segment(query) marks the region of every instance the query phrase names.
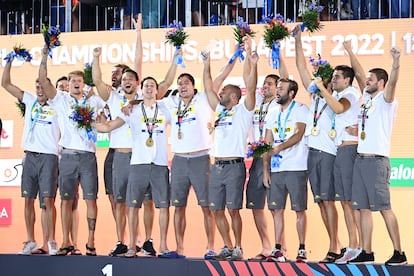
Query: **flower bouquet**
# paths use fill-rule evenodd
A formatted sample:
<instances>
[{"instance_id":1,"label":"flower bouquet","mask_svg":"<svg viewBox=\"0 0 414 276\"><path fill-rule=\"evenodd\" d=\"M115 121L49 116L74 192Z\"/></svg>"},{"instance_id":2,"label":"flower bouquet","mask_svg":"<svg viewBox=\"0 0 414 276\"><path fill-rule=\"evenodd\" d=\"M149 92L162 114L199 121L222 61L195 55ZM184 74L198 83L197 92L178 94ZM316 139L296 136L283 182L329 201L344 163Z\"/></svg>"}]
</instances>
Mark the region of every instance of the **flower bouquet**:
<instances>
[{"instance_id":1,"label":"flower bouquet","mask_svg":"<svg viewBox=\"0 0 414 276\"><path fill-rule=\"evenodd\" d=\"M251 28L247 22L244 22L242 17L239 17L237 21L236 26L233 33L238 44L238 48L234 55L233 55L229 61L229 64L232 64L238 57L242 61L244 60L243 51L240 46L243 41L243 38L246 36L254 37L255 33Z\"/></svg>"},{"instance_id":2,"label":"flower bouquet","mask_svg":"<svg viewBox=\"0 0 414 276\"><path fill-rule=\"evenodd\" d=\"M29 51L20 44L19 46L14 46L12 51L5 57L6 62L10 62L14 59L12 58L16 58L18 59L26 62L30 62L32 59L33 58Z\"/></svg>"},{"instance_id":3,"label":"flower bouquet","mask_svg":"<svg viewBox=\"0 0 414 276\"><path fill-rule=\"evenodd\" d=\"M43 23L42 29L42 33L44 38L45 44L46 44L48 48L49 56L52 57L52 49L56 47L61 46L61 43L59 39L60 32L59 28L53 26L49 27L44 24Z\"/></svg>"},{"instance_id":4,"label":"flower bouquet","mask_svg":"<svg viewBox=\"0 0 414 276\"><path fill-rule=\"evenodd\" d=\"M278 69L279 65L279 47L278 40L281 40L289 36L289 29L285 26L283 17L279 13L273 18L264 18L265 24L265 29L263 37L266 45L271 51L271 55L268 56L271 57L273 69Z\"/></svg>"},{"instance_id":5,"label":"flower bouquet","mask_svg":"<svg viewBox=\"0 0 414 276\"><path fill-rule=\"evenodd\" d=\"M84 83L87 85L91 87L95 86L93 82L92 73L92 65L89 63L85 63L83 72L84 74Z\"/></svg>"},{"instance_id":6,"label":"flower bouquet","mask_svg":"<svg viewBox=\"0 0 414 276\"><path fill-rule=\"evenodd\" d=\"M165 43L167 43L171 44L176 47L178 51L181 47L181 45L185 44L186 41L189 36L184 30L182 23L179 21L174 20L169 26L170 28L166 33L165 37L166 39ZM184 69L185 67L185 63L184 65L183 57L179 54L177 54L174 61L175 64L180 64Z\"/></svg>"},{"instance_id":7,"label":"flower bouquet","mask_svg":"<svg viewBox=\"0 0 414 276\"><path fill-rule=\"evenodd\" d=\"M318 55L318 59L313 59L315 58L310 57L310 62L313 68L312 76L316 77L320 77L322 80L325 86L327 86L327 83L331 81L334 69L331 66L327 60L323 60L319 54ZM308 92L315 93L319 94L319 90L316 84L312 81L308 88L307 87Z\"/></svg>"},{"instance_id":8,"label":"flower bouquet","mask_svg":"<svg viewBox=\"0 0 414 276\"><path fill-rule=\"evenodd\" d=\"M74 105L72 113L69 117L71 119L76 123L76 127L79 129L85 129L87 133L88 139L93 141L96 142L96 136L93 129L92 124L94 121L94 117L93 119L94 112L93 108L88 105L85 105L87 106L76 104L78 105Z\"/></svg>"},{"instance_id":9,"label":"flower bouquet","mask_svg":"<svg viewBox=\"0 0 414 276\"><path fill-rule=\"evenodd\" d=\"M320 24L320 14L323 10L325 8L314 3L312 3L305 12L302 13L302 21L301 28L302 32L303 32L305 28L311 33L318 31L324 26Z\"/></svg>"},{"instance_id":10,"label":"flower bouquet","mask_svg":"<svg viewBox=\"0 0 414 276\"><path fill-rule=\"evenodd\" d=\"M254 157L260 157L265 153L271 150L272 150L272 145L267 143L263 140L259 140L248 144L248 148L246 156L247 158Z\"/></svg>"}]
</instances>

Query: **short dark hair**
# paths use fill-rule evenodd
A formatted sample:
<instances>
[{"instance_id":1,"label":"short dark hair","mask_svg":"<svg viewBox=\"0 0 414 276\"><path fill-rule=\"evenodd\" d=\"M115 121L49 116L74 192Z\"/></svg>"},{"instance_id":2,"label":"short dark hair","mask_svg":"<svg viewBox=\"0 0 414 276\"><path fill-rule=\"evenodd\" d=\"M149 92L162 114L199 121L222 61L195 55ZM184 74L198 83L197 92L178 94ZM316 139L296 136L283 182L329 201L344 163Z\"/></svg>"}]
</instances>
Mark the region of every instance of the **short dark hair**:
<instances>
[{"instance_id":1,"label":"short dark hair","mask_svg":"<svg viewBox=\"0 0 414 276\"><path fill-rule=\"evenodd\" d=\"M144 78L141 82L141 89L143 89L144 82L147 80L152 80L154 81L156 85L156 89L158 90L158 85L159 87L157 80L154 78L150 76L148 76Z\"/></svg>"},{"instance_id":2,"label":"short dark hair","mask_svg":"<svg viewBox=\"0 0 414 276\"><path fill-rule=\"evenodd\" d=\"M138 72L136 72L133 70L129 68L128 68L122 72L124 73L122 74L126 73L130 73L135 76L136 80L139 81L139 77L137 73Z\"/></svg>"},{"instance_id":3,"label":"short dark hair","mask_svg":"<svg viewBox=\"0 0 414 276\"><path fill-rule=\"evenodd\" d=\"M270 78L274 80L277 85L278 80L279 81L280 78L281 77L275 74L270 74L266 76L265 79Z\"/></svg>"},{"instance_id":4,"label":"short dark hair","mask_svg":"<svg viewBox=\"0 0 414 276\"><path fill-rule=\"evenodd\" d=\"M334 70L340 71L344 72L343 73L344 78L350 78L350 85L352 84L355 76L355 73L352 67L345 65L339 65L335 67Z\"/></svg>"},{"instance_id":5,"label":"short dark hair","mask_svg":"<svg viewBox=\"0 0 414 276\"><path fill-rule=\"evenodd\" d=\"M131 69L130 68L128 65L124 64L117 64L113 66L116 67L117 67L122 69L122 73L124 73L127 69Z\"/></svg>"},{"instance_id":6,"label":"short dark hair","mask_svg":"<svg viewBox=\"0 0 414 276\"><path fill-rule=\"evenodd\" d=\"M296 81L286 78L280 78L279 81L280 82L288 83L289 85L287 91L288 89L288 92L292 91L294 92L293 99L295 98L298 90L298 85Z\"/></svg>"},{"instance_id":7,"label":"short dark hair","mask_svg":"<svg viewBox=\"0 0 414 276\"><path fill-rule=\"evenodd\" d=\"M67 80L69 79L65 76L61 76L63 77L58 78L55 84L56 89L58 87L58 83L63 80L69 81Z\"/></svg>"},{"instance_id":8,"label":"short dark hair","mask_svg":"<svg viewBox=\"0 0 414 276\"><path fill-rule=\"evenodd\" d=\"M385 69L379 68L374 68L370 70L369 71L369 72L375 74L377 78L378 82L380 80L384 80L384 87L388 80L388 74Z\"/></svg>"},{"instance_id":9,"label":"short dark hair","mask_svg":"<svg viewBox=\"0 0 414 276\"><path fill-rule=\"evenodd\" d=\"M191 82L194 87L195 83L195 80L193 76L191 74L187 73L183 73L179 75L177 79L177 83L179 79L183 77L187 77Z\"/></svg>"}]
</instances>

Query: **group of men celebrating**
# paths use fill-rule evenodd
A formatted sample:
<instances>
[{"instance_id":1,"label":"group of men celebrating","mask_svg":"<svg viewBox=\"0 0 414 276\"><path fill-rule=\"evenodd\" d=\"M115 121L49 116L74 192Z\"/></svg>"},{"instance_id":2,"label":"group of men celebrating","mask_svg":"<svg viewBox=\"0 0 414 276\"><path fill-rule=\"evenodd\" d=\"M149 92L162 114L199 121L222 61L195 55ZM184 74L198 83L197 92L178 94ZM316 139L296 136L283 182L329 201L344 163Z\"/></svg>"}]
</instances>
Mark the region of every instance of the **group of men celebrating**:
<instances>
[{"instance_id":1,"label":"group of men celebrating","mask_svg":"<svg viewBox=\"0 0 414 276\"><path fill-rule=\"evenodd\" d=\"M76 107L87 107L93 110L96 121L92 129L110 133L110 149L105 161L105 188L112 204L118 242L109 255L135 257L139 250L149 255L156 255L151 239L154 207L159 210L160 242L158 256L162 258L184 258L184 240L186 225L186 209L190 186L193 187L203 214L207 242L205 259L243 260L242 239L242 219L239 211L242 207L246 175L244 159L247 141L254 142L264 140L273 146L271 150L253 159L246 191L246 207L251 209L263 249L250 260L286 261L285 223L284 212L288 194L297 218L296 226L299 243L296 262L306 262L307 184L309 178L314 200L318 205L329 239L328 253L321 263L373 263L372 240L372 211L381 211L395 250L386 265L406 264L407 260L401 246L397 220L391 208L389 185L389 165L390 137L396 109L395 89L398 78L400 51L391 48L393 62L390 77L382 68L373 68L366 76L348 42L343 43L353 66L337 65L330 80L314 79L307 69L302 47L300 26L295 28L296 63L302 83L306 89L314 82L319 93L310 93L310 108L294 99L299 89L297 82L288 78L287 68L281 58L279 76L272 74L265 77L261 93L257 93L258 55L252 48L250 37L245 38L243 46L246 54L243 71L243 77L247 90L244 100L239 86L230 84L220 88L236 63L229 63L213 81L211 74L209 53L202 51L204 92L196 91L194 76L185 72L177 77L178 94L164 97L175 78L177 65L172 63L163 81L159 83L152 77L141 78L142 61L141 22L138 16L135 70L123 65L115 65L110 86L103 81L100 66L100 47L93 51L92 76L98 95L85 94L83 71L69 72L69 93L58 90L47 77L47 47L43 50L35 96L13 85L10 78L11 62L6 65L1 86L27 105L22 145L25 151L22 182L22 196L26 198L25 214L28 237L22 252L29 254L38 248L34 241L34 218L33 203L38 193L45 211L43 251L53 255L70 255L75 248L70 239L74 201L80 184L87 207L88 235L85 254L95 256L95 234L98 184L95 141L87 130L77 128L71 116ZM63 241L58 250L54 236L55 212L54 201L58 183L62 201L61 210ZM341 201L350 243L344 248L338 238L338 216L334 201ZM175 250L168 250L169 206L174 206ZM266 200L274 222L275 247L271 246L264 209ZM144 209L145 241L141 247L137 239L139 211L143 204ZM225 244L218 253L213 252L216 226ZM172 156L171 173L168 167L167 125L169 126ZM355 76L363 94L351 85ZM127 221L129 240L127 245L124 238ZM225 212L226 208L231 220L229 224Z\"/></svg>"}]
</instances>

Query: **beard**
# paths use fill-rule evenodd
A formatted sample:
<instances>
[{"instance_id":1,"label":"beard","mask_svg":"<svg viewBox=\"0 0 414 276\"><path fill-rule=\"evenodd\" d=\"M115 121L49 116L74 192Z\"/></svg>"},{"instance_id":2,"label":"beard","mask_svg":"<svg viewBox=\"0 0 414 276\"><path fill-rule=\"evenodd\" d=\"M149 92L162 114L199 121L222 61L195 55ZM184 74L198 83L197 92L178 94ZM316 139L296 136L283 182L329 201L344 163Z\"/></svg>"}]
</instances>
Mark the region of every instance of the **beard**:
<instances>
[{"instance_id":1,"label":"beard","mask_svg":"<svg viewBox=\"0 0 414 276\"><path fill-rule=\"evenodd\" d=\"M277 101L278 104L282 105L286 104L289 100L289 94L285 94L285 95L279 97Z\"/></svg>"}]
</instances>

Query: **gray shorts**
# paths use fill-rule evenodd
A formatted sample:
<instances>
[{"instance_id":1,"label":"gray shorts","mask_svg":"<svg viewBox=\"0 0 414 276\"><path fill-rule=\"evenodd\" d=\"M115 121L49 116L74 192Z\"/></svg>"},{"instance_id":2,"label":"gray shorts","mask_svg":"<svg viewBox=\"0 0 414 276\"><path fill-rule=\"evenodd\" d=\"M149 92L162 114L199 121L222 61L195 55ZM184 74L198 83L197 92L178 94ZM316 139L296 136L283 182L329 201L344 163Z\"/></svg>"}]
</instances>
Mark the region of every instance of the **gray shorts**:
<instances>
[{"instance_id":1,"label":"gray shorts","mask_svg":"<svg viewBox=\"0 0 414 276\"><path fill-rule=\"evenodd\" d=\"M245 164L242 158L234 160L226 161L217 161L213 164L209 184L209 208L212 210L224 210L226 206L229 209L242 209L244 187L246 178L246 169Z\"/></svg>"},{"instance_id":2,"label":"gray shorts","mask_svg":"<svg viewBox=\"0 0 414 276\"><path fill-rule=\"evenodd\" d=\"M109 195L112 195L113 193L113 182L112 184L113 178L112 170L114 154L115 150L111 148L110 147L105 158L104 165L104 177L105 193Z\"/></svg>"},{"instance_id":3,"label":"gray shorts","mask_svg":"<svg viewBox=\"0 0 414 276\"><path fill-rule=\"evenodd\" d=\"M126 205L130 207L141 208L143 200L144 201L150 187L155 206L157 208L165 208L169 207L170 195L169 174L169 170L167 166L161 166L153 164L139 164L135 165L131 165L128 182L126 197Z\"/></svg>"},{"instance_id":4,"label":"gray shorts","mask_svg":"<svg viewBox=\"0 0 414 276\"><path fill-rule=\"evenodd\" d=\"M112 184L112 188L115 202L125 202L126 198L126 194L128 182L128 179L130 168L131 153L115 152L113 155L112 176L113 176Z\"/></svg>"},{"instance_id":5,"label":"gray shorts","mask_svg":"<svg viewBox=\"0 0 414 276\"><path fill-rule=\"evenodd\" d=\"M60 195L62 200L73 200L78 190L79 182L81 186L83 194L83 199L92 200L97 199L98 187L97 164L95 153L89 152L74 151L69 153L62 152L61 158L59 164L59 185Z\"/></svg>"},{"instance_id":6,"label":"gray shorts","mask_svg":"<svg viewBox=\"0 0 414 276\"><path fill-rule=\"evenodd\" d=\"M311 189L314 197L314 202L317 203L330 200L331 201L335 200L335 191L333 171L334 169L335 156L331 154L315 149L310 148L309 149L307 164L308 169L309 181L311 185Z\"/></svg>"},{"instance_id":7,"label":"gray shorts","mask_svg":"<svg viewBox=\"0 0 414 276\"><path fill-rule=\"evenodd\" d=\"M21 190L21 196L25 198L36 198L39 193L40 207L44 208L43 197L55 197L56 195L58 180L58 156L51 154L37 153L26 151L23 163Z\"/></svg>"},{"instance_id":8,"label":"gray shorts","mask_svg":"<svg viewBox=\"0 0 414 276\"><path fill-rule=\"evenodd\" d=\"M192 185L196 194L199 206L208 206L208 188L210 172L210 155L205 155L197 157L183 157L176 155L173 156L171 170L171 205L180 207L182 206L186 206L190 187Z\"/></svg>"},{"instance_id":9,"label":"gray shorts","mask_svg":"<svg viewBox=\"0 0 414 276\"><path fill-rule=\"evenodd\" d=\"M249 170L249 178L246 190L246 208L251 209L264 209L267 192L263 184L263 158L254 158L252 162L251 166Z\"/></svg>"},{"instance_id":10,"label":"gray shorts","mask_svg":"<svg viewBox=\"0 0 414 276\"><path fill-rule=\"evenodd\" d=\"M269 191L268 196L268 206L270 210L279 209L285 209L286 206L287 196L289 194L291 205L291 210L296 211L303 211L307 209L307 171L284 171L282 172L275 172L271 173L271 182Z\"/></svg>"},{"instance_id":11,"label":"gray shorts","mask_svg":"<svg viewBox=\"0 0 414 276\"><path fill-rule=\"evenodd\" d=\"M334 170L335 200L340 201L350 201L352 193L352 179L354 164L355 159L357 151L357 145L345 145L347 146L338 147L337 153L334 164Z\"/></svg>"},{"instance_id":12,"label":"gray shorts","mask_svg":"<svg viewBox=\"0 0 414 276\"><path fill-rule=\"evenodd\" d=\"M369 209L373 211L387 210L391 209L389 184L390 186L390 165L389 158L381 156L363 157L358 155L355 161L353 177L352 198L352 207L355 209Z\"/></svg>"}]
</instances>

